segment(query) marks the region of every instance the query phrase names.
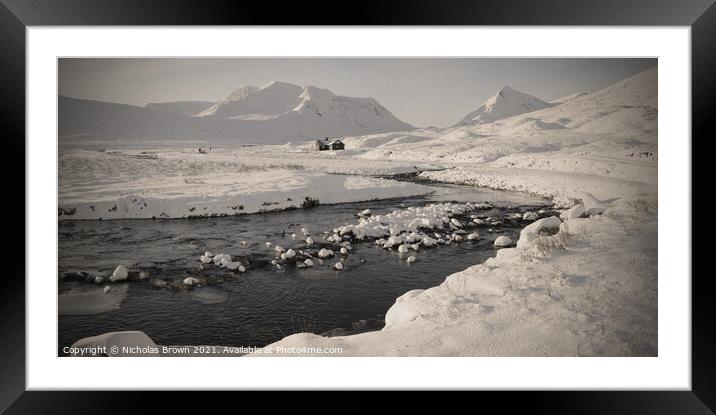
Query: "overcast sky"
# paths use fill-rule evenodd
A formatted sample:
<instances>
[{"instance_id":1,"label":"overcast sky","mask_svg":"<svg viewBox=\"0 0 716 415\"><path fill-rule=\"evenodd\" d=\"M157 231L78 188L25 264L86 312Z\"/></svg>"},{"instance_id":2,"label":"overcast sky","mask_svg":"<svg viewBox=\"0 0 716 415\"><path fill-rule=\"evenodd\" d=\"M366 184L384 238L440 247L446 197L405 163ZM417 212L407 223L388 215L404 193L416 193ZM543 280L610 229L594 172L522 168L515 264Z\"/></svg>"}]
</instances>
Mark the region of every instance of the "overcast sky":
<instances>
[{"instance_id":1,"label":"overcast sky","mask_svg":"<svg viewBox=\"0 0 716 415\"><path fill-rule=\"evenodd\" d=\"M143 106L150 102L189 100L217 101L223 99L236 87L244 85L260 86L274 80L326 88L339 95L375 98L400 119L419 127L453 125L505 85L548 101L574 93L599 89L657 65L656 59L568 59L418 58L195 58L118 58L65 59L59 61L59 93L66 96Z\"/></svg>"}]
</instances>

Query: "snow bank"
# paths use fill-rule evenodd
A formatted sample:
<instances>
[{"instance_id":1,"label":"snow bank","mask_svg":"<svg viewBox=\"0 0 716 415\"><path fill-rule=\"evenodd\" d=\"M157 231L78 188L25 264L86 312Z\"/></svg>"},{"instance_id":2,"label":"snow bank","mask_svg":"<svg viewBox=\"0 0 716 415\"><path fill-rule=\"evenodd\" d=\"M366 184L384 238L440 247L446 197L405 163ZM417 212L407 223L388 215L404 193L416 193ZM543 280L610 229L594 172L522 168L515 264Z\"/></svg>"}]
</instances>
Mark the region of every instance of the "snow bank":
<instances>
[{"instance_id":1,"label":"snow bank","mask_svg":"<svg viewBox=\"0 0 716 415\"><path fill-rule=\"evenodd\" d=\"M277 347L342 347L344 356L657 356L657 351L656 218L649 218L641 225L642 233L636 236L629 232L615 231L616 220L601 216L589 219L575 219L564 223L572 226L582 222L581 236L573 236L564 250L552 252L548 258L538 258L528 255L533 241L520 248L500 249L496 257L448 277L441 285L425 290L412 290L399 297L386 314L386 327L380 331L342 337L324 337L305 333L289 336L271 345L275 351ZM584 252L589 252L589 261L584 261ZM642 259L637 263L632 259L636 256Z\"/></svg>"},{"instance_id":2,"label":"snow bank","mask_svg":"<svg viewBox=\"0 0 716 415\"><path fill-rule=\"evenodd\" d=\"M528 243L538 238L542 235L552 235L558 232L559 228L562 223L558 217L551 217L540 219L525 227L520 233L520 237L517 243L517 247L525 246Z\"/></svg>"},{"instance_id":3,"label":"snow bank","mask_svg":"<svg viewBox=\"0 0 716 415\"><path fill-rule=\"evenodd\" d=\"M448 170L421 173L420 176L427 179L440 182L471 185L503 190L520 191L552 199L556 205L568 208L573 206L575 201L583 199L586 190L605 198L610 198L614 197L627 198L644 191L652 197L656 196L656 183L646 183L638 181L596 176L580 173L569 173L530 169L506 168L496 168L488 166L475 165L460 167ZM645 179L656 180L656 169L653 176L647 175Z\"/></svg>"},{"instance_id":4,"label":"snow bank","mask_svg":"<svg viewBox=\"0 0 716 415\"><path fill-rule=\"evenodd\" d=\"M585 209L583 204L577 204L571 208L561 214L560 215L560 219L565 220L580 218L585 215Z\"/></svg>"},{"instance_id":5,"label":"snow bank","mask_svg":"<svg viewBox=\"0 0 716 415\"><path fill-rule=\"evenodd\" d=\"M183 218L234 215L314 206L318 204L329 204L421 195L432 192L431 188L417 184L378 178L327 174L303 169L290 169L269 165L250 167L238 163L226 154L204 160L193 154L170 154L156 160L136 158L131 154L110 154L78 151L62 157L60 162L59 219L64 219ZM96 184L90 190L86 185L88 180ZM122 170L121 176L115 173Z\"/></svg>"},{"instance_id":6,"label":"snow bank","mask_svg":"<svg viewBox=\"0 0 716 415\"><path fill-rule=\"evenodd\" d=\"M502 235L496 238L494 242L494 246L497 247L507 247L513 244L512 240L508 236Z\"/></svg>"}]
</instances>

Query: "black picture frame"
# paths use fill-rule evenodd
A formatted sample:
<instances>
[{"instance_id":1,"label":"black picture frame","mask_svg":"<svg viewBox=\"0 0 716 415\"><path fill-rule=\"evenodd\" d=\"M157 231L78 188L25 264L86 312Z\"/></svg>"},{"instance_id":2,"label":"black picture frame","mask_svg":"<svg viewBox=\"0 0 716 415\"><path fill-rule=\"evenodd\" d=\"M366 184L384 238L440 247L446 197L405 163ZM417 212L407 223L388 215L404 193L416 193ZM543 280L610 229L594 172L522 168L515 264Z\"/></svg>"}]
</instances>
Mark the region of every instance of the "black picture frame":
<instances>
[{"instance_id":1,"label":"black picture frame","mask_svg":"<svg viewBox=\"0 0 716 415\"><path fill-rule=\"evenodd\" d=\"M100 25L273 25L280 24L335 25L431 25L690 26L692 39L692 144L708 142L710 121L716 113L716 8L712 0L594 0L410 1L365 1L353 4L317 0L310 3L290 2L163 0L0 0L0 48L1 52L0 99L5 156L2 167L9 207L11 232L5 239L25 247L25 224L33 219L25 216L25 183L18 177L25 169L25 26ZM529 407L531 412L570 413L713 413L716 409L716 347L713 334L716 319L712 272L692 273L692 387L691 391L571 392L521 392L522 396L512 396L515 392L481 393L480 406L499 403L502 411ZM25 261L17 260L17 253L8 251L0 296L0 412L15 413L140 413L146 399L161 399L167 411L172 406L188 404L186 398L175 399L164 394L117 392L45 392L25 391ZM270 408L277 411L307 399L272 401ZM697 258L708 257L703 246L693 241L691 253ZM360 399L348 398L352 410L365 405ZM691 275L666 276L659 278L687 278ZM691 171L695 183L703 176ZM25 221L14 220L22 210ZM709 165L694 161L693 167Z\"/></svg>"}]
</instances>

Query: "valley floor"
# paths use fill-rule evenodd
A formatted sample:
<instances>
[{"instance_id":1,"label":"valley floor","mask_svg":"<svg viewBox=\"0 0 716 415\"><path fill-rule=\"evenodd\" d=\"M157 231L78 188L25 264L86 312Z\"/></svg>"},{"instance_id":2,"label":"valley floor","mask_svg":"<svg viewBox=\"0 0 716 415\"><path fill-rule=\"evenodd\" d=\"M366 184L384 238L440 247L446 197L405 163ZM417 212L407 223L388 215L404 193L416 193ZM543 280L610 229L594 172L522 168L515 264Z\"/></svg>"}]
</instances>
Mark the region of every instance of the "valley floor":
<instances>
[{"instance_id":1,"label":"valley floor","mask_svg":"<svg viewBox=\"0 0 716 415\"><path fill-rule=\"evenodd\" d=\"M71 154L60 161L78 172L82 163L104 163L105 168L129 169L105 163L107 158L116 158L121 163L147 163L135 178L107 175L108 184L94 189L77 188L78 174L67 174L61 186L61 202L81 209L92 202L78 198L103 192L126 191L133 186L148 186L148 177L157 177L157 190L194 197L191 206L227 206L234 194L246 201L249 192L255 202L243 202L245 213L262 210L261 201L280 201L268 208L286 208L285 199L308 196L332 203L421 194L423 186L368 176L421 172L420 177L435 181L523 191L550 198L563 209L580 202L603 214L565 221L556 235L540 237L513 248L501 249L496 257L446 278L443 284L429 289L412 291L401 296L386 314L386 327L380 331L341 337L323 337L308 333L291 335L267 347L289 356L304 348L341 347L343 356L653 356L657 355L657 251L656 162L651 165L655 174L642 176L645 180L541 169L499 167L491 163L469 163L397 160L365 160L359 151L314 153L299 146L271 146L267 149L252 146L248 151L218 149L207 155L181 150L157 152L148 160L131 153L115 154ZM192 182L183 177L147 175L148 169L157 169L156 173L185 169L189 166L197 171ZM178 204L162 202L162 210ZM217 215L232 210L207 210Z\"/></svg>"}]
</instances>

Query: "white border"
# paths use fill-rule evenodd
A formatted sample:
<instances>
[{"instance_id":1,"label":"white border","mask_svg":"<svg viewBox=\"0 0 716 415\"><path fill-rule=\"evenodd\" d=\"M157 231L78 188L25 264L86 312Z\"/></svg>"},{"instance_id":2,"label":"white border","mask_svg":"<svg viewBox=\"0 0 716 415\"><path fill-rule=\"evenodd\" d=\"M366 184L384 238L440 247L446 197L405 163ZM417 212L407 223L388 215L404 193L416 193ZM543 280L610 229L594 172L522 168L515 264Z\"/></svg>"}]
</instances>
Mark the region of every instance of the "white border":
<instances>
[{"instance_id":1,"label":"white border","mask_svg":"<svg viewBox=\"0 0 716 415\"><path fill-rule=\"evenodd\" d=\"M429 387L499 389L690 389L690 246L685 242L690 240L690 28L674 28L553 28L267 28L27 27L27 262L27 388L31 390L54 389L175 389L296 388L425 388ZM56 290L56 167L56 58L60 56L431 56L550 57L560 56L659 57L659 158L659 251L668 253L659 257L659 296L658 358L258 358L128 358L102 359L57 357Z\"/></svg>"}]
</instances>

